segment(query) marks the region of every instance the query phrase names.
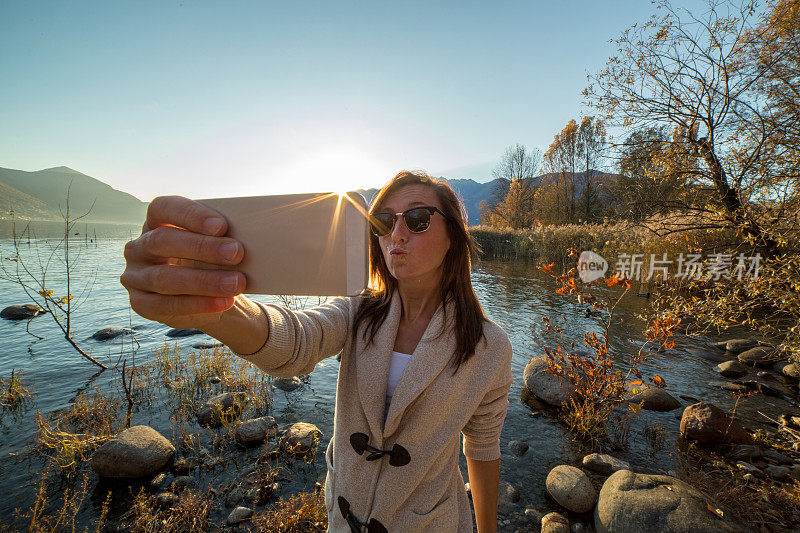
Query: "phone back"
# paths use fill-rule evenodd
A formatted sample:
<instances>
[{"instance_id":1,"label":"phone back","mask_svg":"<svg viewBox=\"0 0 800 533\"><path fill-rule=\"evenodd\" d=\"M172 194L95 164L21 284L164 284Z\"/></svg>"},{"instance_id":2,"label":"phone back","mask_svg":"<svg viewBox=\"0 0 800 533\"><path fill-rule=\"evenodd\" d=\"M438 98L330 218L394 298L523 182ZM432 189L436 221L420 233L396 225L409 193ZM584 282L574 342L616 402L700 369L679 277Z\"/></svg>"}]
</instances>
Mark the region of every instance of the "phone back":
<instances>
[{"instance_id":1,"label":"phone back","mask_svg":"<svg viewBox=\"0 0 800 533\"><path fill-rule=\"evenodd\" d=\"M229 223L227 235L240 241L245 248L244 260L233 269L244 272L247 280L246 294L316 295L323 296L350 296L359 294L368 284L368 230L365 199L357 191L341 195L334 193L279 195L250 197L205 199L197 201L221 213Z\"/></svg>"}]
</instances>

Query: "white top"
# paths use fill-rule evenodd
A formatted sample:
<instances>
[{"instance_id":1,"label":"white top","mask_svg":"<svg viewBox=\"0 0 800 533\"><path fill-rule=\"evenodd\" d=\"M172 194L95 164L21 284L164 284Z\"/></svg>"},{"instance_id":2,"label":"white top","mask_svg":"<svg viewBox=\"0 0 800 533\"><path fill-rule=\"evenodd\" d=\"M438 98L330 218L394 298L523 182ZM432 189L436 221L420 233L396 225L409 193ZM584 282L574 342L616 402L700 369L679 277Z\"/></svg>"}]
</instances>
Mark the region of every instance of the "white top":
<instances>
[{"instance_id":1,"label":"white top","mask_svg":"<svg viewBox=\"0 0 800 533\"><path fill-rule=\"evenodd\" d=\"M394 394L397 383L405 368L412 356L408 354L393 351L388 374L385 403L384 422L385 422L391 400Z\"/></svg>"}]
</instances>

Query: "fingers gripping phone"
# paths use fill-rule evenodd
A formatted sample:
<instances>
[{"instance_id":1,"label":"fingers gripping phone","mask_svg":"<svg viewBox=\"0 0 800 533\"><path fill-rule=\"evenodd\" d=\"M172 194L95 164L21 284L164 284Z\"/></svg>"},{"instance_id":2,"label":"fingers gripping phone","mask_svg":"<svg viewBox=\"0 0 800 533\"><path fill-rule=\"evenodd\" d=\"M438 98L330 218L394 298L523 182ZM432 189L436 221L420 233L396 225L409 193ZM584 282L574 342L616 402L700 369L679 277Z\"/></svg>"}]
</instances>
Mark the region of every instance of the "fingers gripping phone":
<instances>
[{"instance_id":1,"label":"fingers gripping phone","mask_svg":"<svg viewBox=\"0 0 800 533\"><path fill-rule=\"evenodd\" d=\"M350 296L359 294L368 284L368 239L367 206L364 197L356 192L341 193L297 194L195 200L223 214L228 223L227 235L240 241L244 247L244 259L236 267L201 264L201 268L222 268L239 270L245 274L247 281L246 294L316 295L321 296Z\"/></svg>"}]
</instances>

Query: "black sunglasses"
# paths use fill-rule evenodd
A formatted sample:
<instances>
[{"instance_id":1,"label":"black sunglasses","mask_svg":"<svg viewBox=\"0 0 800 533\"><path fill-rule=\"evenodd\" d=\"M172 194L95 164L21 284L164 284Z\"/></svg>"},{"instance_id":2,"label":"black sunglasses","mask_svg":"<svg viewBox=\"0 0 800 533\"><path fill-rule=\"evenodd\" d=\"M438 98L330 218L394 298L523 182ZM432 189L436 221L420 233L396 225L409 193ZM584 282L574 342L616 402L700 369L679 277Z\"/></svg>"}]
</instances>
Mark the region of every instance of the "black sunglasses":
<instances>
[{"instance_id":1,"label":"black sunglasses","mask_svg":"<svg viewBox=\"0 0 800 533\"><path fill-rule=\"evenodd\" d=\"M370 216L370 223L373 234L379 237L389 235L392 231L398 216L401 215L409 231L416 233L421 233L427 230L430 226L431 216L437 212L447 219L447 215L436 207L430 206L422 206L409 209L401 213L378 213Z\"/></svg>"}]
</instances>

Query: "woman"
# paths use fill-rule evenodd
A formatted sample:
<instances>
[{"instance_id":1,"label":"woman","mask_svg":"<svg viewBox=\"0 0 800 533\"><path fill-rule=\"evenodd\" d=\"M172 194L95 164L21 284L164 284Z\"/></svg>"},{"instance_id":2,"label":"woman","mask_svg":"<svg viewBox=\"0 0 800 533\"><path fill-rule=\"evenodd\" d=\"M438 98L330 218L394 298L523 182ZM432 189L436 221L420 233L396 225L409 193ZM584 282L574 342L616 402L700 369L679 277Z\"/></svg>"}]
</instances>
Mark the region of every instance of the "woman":
<instances>
[{"instance_id":1,"label":"woman","mask_svg":"<svg viewBox=\"0 0 800 533\"><path fill-rule=\"evenodd\" d=\"M511 346L505 331L486 318L470 282L470 265L476 251L465 225L463 208L450 186L423 173L401 172L378 193L371 208L370 257L371 288L358 297L340 298L299 313L278 306L257 304L242 295L246 283L241 273L173 267L185 259L232 265L243 259L242 245L224 235L226 222L213 211L187 199L175 197L157 198L150 204L142 235L124 248L128 265L120 280L130 293L131 307L141 315L173 327L201 329L273 376L287 377L310 373L321 359L342 353L338 377L333 436L325 452L327 471L325 498L330 531L406 532L421 531L473 531L472 513L458 464L459 444L463 444L479 533L496 532L500 450L499 437L506 414L511 381Z\"/></svg>"}]
</instances>

